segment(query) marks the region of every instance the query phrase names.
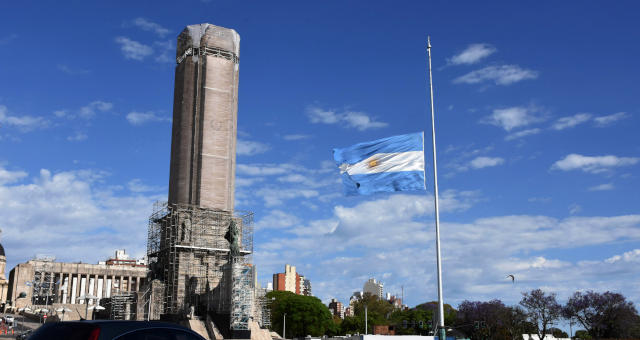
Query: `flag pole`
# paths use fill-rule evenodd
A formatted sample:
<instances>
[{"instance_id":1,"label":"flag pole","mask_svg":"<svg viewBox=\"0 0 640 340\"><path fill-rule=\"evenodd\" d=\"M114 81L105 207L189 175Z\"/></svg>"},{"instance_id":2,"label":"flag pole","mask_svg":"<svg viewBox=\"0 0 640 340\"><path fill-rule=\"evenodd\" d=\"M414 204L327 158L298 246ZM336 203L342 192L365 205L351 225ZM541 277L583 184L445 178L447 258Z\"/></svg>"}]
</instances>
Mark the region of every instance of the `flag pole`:
<instances>
[{"instance_id":1,"label":"flag pole","mask_svg":"<svg viewBox=\"0 0 640 340\"><path fill-rule=\"evenodd\" d=\"M444 311L442 285L442 272L440 243L439 218L439 209L438 190L437 173L436 150L435 124L434 111L434 102L432 78L431 55L431 49L430 38L428 35L427 44L429 75L430 103L431 107L432 142L433 150L433 162L434 184L435 225L436 235L437 274L438 292L438 318L439 340L446 340L446 332L444 322Z\"/></svg>"}]
</instances>

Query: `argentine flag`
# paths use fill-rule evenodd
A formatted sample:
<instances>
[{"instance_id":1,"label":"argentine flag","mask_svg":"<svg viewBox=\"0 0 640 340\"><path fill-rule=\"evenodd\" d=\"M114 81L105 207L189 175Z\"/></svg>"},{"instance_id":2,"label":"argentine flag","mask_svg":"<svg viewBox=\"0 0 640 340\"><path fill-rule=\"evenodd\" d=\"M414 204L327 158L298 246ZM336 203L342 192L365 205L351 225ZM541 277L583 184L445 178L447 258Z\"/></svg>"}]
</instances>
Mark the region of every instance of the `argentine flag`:
<instances>
[{"instance_id":1,"label":"argentine flag","mask_svg":"<svg viewBox=\"0 0 640 340\"><path fill-rule=\"evenodd\" d=\"M360 143L349 147L333 149L334 159L339 168L344 186L345 195L366 195L378 192L388 192L418 190L426 190L425 182L424 141L424 133L415 133L390 137L368 142Z\"/></svg>"}]
</instances>

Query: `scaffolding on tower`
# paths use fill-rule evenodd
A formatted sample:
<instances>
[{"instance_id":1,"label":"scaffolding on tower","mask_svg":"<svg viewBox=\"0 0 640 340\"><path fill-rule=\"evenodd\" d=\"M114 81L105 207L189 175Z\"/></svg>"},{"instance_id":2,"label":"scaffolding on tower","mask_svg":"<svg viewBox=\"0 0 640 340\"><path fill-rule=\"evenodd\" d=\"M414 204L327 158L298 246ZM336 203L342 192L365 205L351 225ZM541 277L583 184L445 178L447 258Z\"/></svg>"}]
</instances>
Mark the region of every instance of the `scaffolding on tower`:
<instances>
[{"instance_id":1,"label":"scaffolding on tower","mask_svg":"<svg viewBox=\"0 0 640 340\"><path fill-rule=\"evenodd\" d=\"M204 208L199 206L182 204L169 204L162 202L155 202L153 214L149 218L147 253L153 277L163 283L164 289L161 301L151 301L152 305L158 306L161 311L151 314L192 314L203 316L210 312L229 313L239 305L245 305L248 296L253 296L251 285L245 286L241 276L236 276L235 264L242 266L250 264L253 251L253 214L249 212L236 211L232 213L226 211ZM238 256L231 256L231 244L228 233L233 220L239 231L239 248Z\"/></svg>"}]
</instances>

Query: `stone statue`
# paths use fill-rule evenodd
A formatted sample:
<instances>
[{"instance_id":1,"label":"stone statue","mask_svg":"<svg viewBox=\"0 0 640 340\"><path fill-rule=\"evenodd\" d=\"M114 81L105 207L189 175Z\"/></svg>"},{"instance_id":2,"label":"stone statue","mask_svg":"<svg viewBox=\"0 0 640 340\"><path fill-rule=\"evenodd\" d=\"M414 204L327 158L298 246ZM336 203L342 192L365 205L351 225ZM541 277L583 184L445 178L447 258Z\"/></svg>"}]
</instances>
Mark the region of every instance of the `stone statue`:
<instances>
[{"instance_id":1,"label":"stone statue","mask_svg":"<svg viewBox=\"0 0 640 340\"><path fill-rule=\"evenodd\" d=\"M232 218L231 220L228 231L225 236L225 240L229 241L230 247L231 257L240 256L240 251L241 247L240 242L240 231L235 221Z\"/></svg>"}]
</instances>

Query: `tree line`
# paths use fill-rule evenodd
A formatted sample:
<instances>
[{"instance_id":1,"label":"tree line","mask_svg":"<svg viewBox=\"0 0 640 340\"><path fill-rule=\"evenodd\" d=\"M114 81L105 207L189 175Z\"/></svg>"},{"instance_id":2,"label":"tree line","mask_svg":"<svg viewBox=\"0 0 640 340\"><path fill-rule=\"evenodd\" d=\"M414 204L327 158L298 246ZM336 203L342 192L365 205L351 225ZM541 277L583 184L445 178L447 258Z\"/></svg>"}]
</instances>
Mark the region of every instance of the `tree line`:
<instances>
[{"instance_id":1,"label":"tree line","mask_svg":"<svg viewBox=\"0 0 640 340\"><path fill-rule=\"evenodd\" d=\"M450 334L456 334L473 340L502 339L509 340L522 339L522 334L537 334L541 340L546 335L551 334L556 337L570 337L556 326L563 321L581 328L575 332L575 337L582 339L640 339L640 317L634 305L621 294L607 291L603 293L591 291L575 292L564 305L558 302L556 294L535 289L524 293L518 305L510 306L497 299L486 301L464 301L458 305L457 309L445 303L445 326ZM372 334L373 325L388 325L393 327L397 335L426 335L435 334L437 322L437 302L428 302L409 309L398 309L388 302L367 293L353 303L354 316L347 316L343 319L332 315L328 308L317 298L297 295L289 292L273 291L266 296L273 301L271 308L272 329L281 334L285 312L286 316L286 338L295 337L365 333L365 307L367 311L367 333Z\"/></svg>"}]
</instances>

